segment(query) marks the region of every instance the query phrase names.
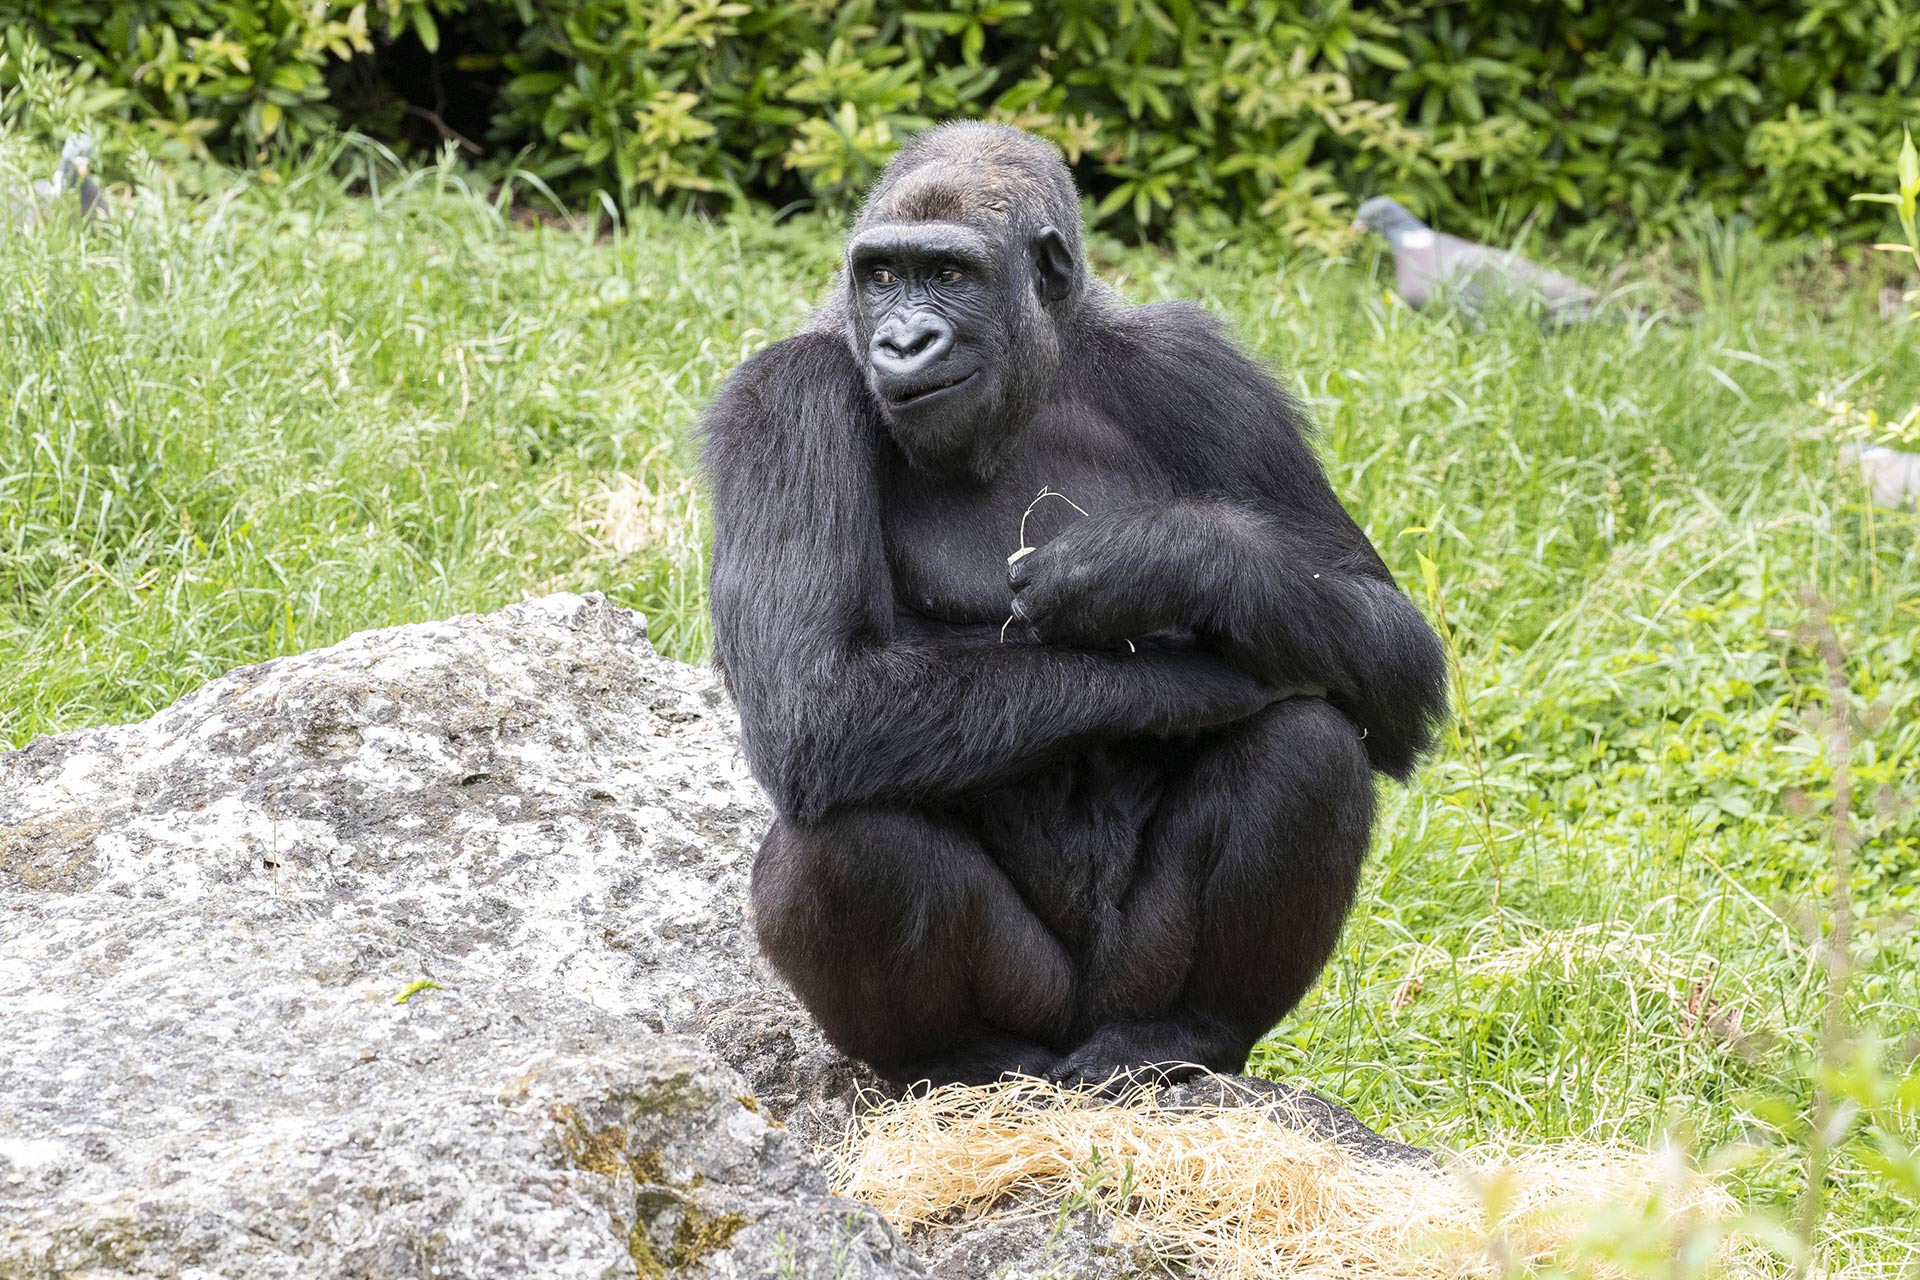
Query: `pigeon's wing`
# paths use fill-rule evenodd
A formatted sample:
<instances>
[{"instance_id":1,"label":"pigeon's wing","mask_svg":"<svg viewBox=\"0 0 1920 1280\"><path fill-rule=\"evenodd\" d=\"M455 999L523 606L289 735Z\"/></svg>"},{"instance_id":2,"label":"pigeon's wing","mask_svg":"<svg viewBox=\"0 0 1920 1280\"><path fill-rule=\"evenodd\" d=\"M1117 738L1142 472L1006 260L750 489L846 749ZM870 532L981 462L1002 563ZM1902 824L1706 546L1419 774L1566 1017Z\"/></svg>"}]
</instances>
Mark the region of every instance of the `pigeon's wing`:
<instances>
[{"instance_id":1,"label":"pigeon's wing","mask_svg":"<svg viewBox=\"0 0 1920 1280\"><path fill-rule=\"evenodd\" d=\"M80 204L83 215L87 217L104 216L108 211L105 201L105 191L94 177L90 175L84 179L79 192Z\"/></svg>"},{"instance_id":2,"label":"pigeon's wing","mask_svg":"<svg viewBox=\"0 0 1920 1280\"><path fill-rule=\"evenodd\" d=\"M1403 299L1416 310L1425 306L1443 279L1436 234L1429 230L1422 229L1408 233L1390 245L1395 268L1397 290Z\"/></svg>"},{"instance_id":3,"label":"pigeon's wing","mask_svg":"<svg viewBox=\"0 0 1920 1280\"><path fill-rule=\"evenodd\" d=\"M1473 291L1476 303L1491 293L1505 292L1537 297L1556 315L1577 314L1592 307L1598 295L1582 283L1513 252L1485 246L1440 232L1436 237L1445 277L1459 280L1462 292Z\"/></svg>"},{"instance_id":4,"label":"pigeon's wing","mask_svg":"<svg viewBox=\"0 0 1920 1280\"><path fill-rule=\"evenodd\" d=\"M1490 291L1483 277L1492 269L1492 250L1455 236L1423 228L1403 234L1392 244L1400 293L1411 306L1422 308L1440 294L1452 305L1469 312L1477 311Z\"/></svg>"},{"instance_id":5,"label":"pigeon's wing","mask_svg":"<svg viewBox=\"0 0 1920 1280\"><path fill-rule=\"evenodd\" d=\"M1550 314L1563 319L1584 318L1592 314L1599 301L1598 292L1578 280L1511 253L1515 278L1526 281L1545 301Z\"/></svg>"}]
</instances>

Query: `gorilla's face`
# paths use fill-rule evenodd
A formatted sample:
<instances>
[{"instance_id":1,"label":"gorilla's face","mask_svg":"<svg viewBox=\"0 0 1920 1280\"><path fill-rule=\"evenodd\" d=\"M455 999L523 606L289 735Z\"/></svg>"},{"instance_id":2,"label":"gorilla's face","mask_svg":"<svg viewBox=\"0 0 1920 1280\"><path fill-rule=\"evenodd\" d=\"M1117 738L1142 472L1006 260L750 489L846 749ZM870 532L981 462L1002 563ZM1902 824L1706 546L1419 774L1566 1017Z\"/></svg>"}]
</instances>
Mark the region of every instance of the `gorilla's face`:
<instances>
[{"instance_id":1,"label":"gorilla's face","mask_svg":"<svg viewBox=\"0 0 1920 1280\"><path fill-rule=\"evenodd\" d=\"M947 222L887 223L858 231L847 248L855 348L863 355L869 385L903 451L916 465L988 467L1052 378L1057 342L1043 303L1063 296L1024 236L1014 245L999 244L968 225Z\"/></svg>"}]
</instances>

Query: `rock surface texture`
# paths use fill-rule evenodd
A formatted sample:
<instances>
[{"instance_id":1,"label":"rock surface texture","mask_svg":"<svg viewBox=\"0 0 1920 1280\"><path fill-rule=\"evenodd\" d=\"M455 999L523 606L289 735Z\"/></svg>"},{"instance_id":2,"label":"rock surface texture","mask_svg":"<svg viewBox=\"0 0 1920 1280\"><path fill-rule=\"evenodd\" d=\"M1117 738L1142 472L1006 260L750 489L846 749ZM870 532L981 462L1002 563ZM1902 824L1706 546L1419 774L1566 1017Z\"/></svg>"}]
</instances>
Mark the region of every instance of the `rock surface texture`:
<instances>
[{"instance_id":1,"label":"rock surface texture","mask_svg":"<svg viewBox=\"0 0 1920 1280\"><path fill-rule=\"evenodd\" d=\"M658 657L638 617L593 597L553 596L488 615L361 634L329 649L235 670L144 723L65 734L0 757L0 1280L43 1276L324 1277L818 1277L1124 1275L1130 1264L1092 1237L1070 1241L993 1227L944 1234L928 1260L867 1206L831 1195L811 1147L842 1134L863 1075L823 1043L802 1010L754 964L744 910L747 875L768 811L738 752L733 714L712 674ZM1341 1113L1328 1122L1361 1152L1407 1154Z\"/></svg>"}]
</instances>

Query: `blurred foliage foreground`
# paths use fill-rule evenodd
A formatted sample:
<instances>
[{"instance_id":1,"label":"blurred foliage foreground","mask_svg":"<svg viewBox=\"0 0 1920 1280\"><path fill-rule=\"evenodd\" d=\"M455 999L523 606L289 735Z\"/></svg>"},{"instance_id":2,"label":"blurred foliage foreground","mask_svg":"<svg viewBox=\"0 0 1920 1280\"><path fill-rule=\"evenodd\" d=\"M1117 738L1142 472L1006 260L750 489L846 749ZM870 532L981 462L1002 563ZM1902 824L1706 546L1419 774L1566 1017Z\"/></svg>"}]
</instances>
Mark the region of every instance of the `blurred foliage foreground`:
<instances>
[{"instance_id":1,"label":"blurred foliage foreground","mask_svg":"<svg viewBox=\"0 0 1920 1280\"><path fill-rule=\"evenodd\" d=\"M1920 524L1914 514L1874 509L1836 454L1844 440L1899 441L1920 428L1914 321L1879 315L1876 278L1725 230L1699 232L1635 260L1652 315L1544 333L1528 316L1494 311L1476 325L1407 311L1374 258L1284 264L1229 248L1208 258L1095 244L1099 267L1136 299L1191 296L1220 314L1312 404L1336 488L1457 651L1462 714L1443 751L1411 788L1389 790L1361 907L1319 988L1259 1051L1257 1068L1323 1087L1399 1137L1431 1144L1680 1135L1764 1214L1782 1271L1809 1239L1823 1267L1892 1277L1915 1258L1920 1029L1920 821L1911 804L1920 749ZM798 324L838 256L833 227L748 213L719 224L642 211L611 230L517 217L508 194L469 189L452 165L402 175L369 166L352 198L330 172L368 159L352 150L192 201L149 182L89 229L67 218L0 240L0 741L145 715L232 666L333 642L354 630L501 606L539 591L599 590L646 613L663 650L696 661L705 652L703 510L690 473L689 425L729 367ZM18 186L50 158L0 133L0 189ZM1661 1248L1645 1275L1691 1275ZM1621 1238L1659 1241L1636 1219Z\"/></svg>"},{"instance_id":2,"label":"blurred foliage foreground","mask_svg":"<svg viewBox=\"0 0 1920 1280\"><path fill-rule=\"evenodd\" d=\"M345 127L420 150L446 143L531 172L574 202L605 189L620 200L712 207L748 199L844 205L909 132L941 117L988 117L1020 124L1060 143L1109 231L1157 238L1184 221L1206 231L1254 215L1281 237L1327 245L1348 214L1350 194L1392 193L1456 229L1506 239L1521 217L1659 238L1704 202L1722 219L1740 213L1765 233L1872 234L1872 218L1845 205L1920 106L1920 5L1911 0L1638 0L1610 5L1548 0L1062 0L971 0L928 8L886 0L743 3L726 0L296 0L0 0L0 88L26 88L44 133L119 119L122 147L250 165ZM79 82L47 78L53 67L79 70Z\"/></svg>"}]
</instances>

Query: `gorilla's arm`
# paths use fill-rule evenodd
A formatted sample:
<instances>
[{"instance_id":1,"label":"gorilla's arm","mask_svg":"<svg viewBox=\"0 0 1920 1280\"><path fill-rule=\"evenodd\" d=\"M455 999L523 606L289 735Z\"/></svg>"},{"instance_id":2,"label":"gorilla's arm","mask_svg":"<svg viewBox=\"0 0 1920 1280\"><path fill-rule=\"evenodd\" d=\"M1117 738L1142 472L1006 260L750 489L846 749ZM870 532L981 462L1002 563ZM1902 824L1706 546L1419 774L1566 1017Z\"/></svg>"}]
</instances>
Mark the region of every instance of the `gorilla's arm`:
<instances>
[{"instance_id":1,"label":"gorilla's arm","mask_svg":"<svg viewBox=\"0 0 1920 1280\"><path fill-rule=\"evenodd\" d=\"M1106 642L1167 627L1191 629L1207 647L1241 663L1275 688L1317 686L1363 730L1373 766L1401 779L1408 775L1446 712L1446 665L1438 640L1414 604L1399 590L1371 543L1339 503L1300 431L1301 414L1269 376L1220 335L1214 322L1197 308L1166 304L1137 309L1138 323L1151 337L1102 354L1110 365L1086 393L1097 402L1100 388L1123 388L1104 408L1117 421L1138 423L1142 438L1189 496L1095 513L1011 568L1016 613L1043 641Z\"/></svg>"},{"instance_id":2,"label":"gorilla's arm","mask_svg":"<svg viewBox=\"0 0 1920 1280\"><path fill-rule=\"evenodd\" d=\"M809 332L769 348L740 367L717 398L706 420L704 464L714 491L716 531L711 590L717 654L740 709L747 759L783 814L806 821L842 806L866 803L912 804L959 794L1020 773L1079 740L1198 731L1247 717L1275 697L1258 679L1210 656L1192 652L1119 655L1013 645L958 649L905 642L894 635L892 582L881 541L873 450L881 426L842 340Z\"/></svg>"}]
</instances>

